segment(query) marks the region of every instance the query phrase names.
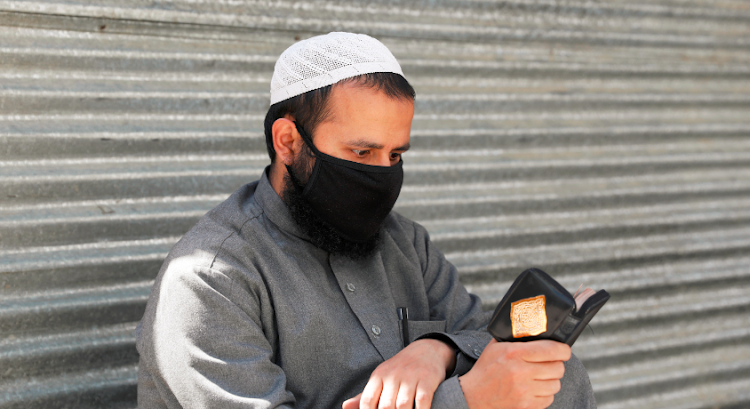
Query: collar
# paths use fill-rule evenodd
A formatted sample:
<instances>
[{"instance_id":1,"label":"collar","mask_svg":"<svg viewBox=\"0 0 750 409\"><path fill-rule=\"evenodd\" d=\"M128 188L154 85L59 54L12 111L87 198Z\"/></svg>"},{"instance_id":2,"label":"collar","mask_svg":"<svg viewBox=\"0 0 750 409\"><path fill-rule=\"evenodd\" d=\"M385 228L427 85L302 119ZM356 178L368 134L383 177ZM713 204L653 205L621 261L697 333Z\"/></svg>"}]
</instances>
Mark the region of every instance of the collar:
<instances>
[{"instance_id":1,"label":"collar","mask_svg":"<svg viewBox=\"0 0 750 409\"><path fill-rule=\"evenodd\" d=\"M264 169L254 194L254 198L263 211L267 218L280 229L309 242L309 237L303 233L292 217L286 204L273 188L268 177L268 173L270 170L270 165Z\"/></svg>"}]
</instances>

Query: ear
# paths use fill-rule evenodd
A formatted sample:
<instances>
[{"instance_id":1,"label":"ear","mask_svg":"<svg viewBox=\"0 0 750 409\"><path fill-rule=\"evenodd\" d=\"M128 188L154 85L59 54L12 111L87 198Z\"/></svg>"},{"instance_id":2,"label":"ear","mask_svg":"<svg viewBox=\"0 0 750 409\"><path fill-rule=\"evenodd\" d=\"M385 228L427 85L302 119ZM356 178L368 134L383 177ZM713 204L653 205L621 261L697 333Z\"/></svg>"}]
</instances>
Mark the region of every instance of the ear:
<instances>
[{"instance_id":1,"label":"ear","mask_svg":"<svg viewBox=\"0 0 750 409\"><path fill-rule=\"evenodd\" d=\"M272 126L273 143L276 154L276 159L286 165L291 165L299 147L297 145L300 138L292 118L288 115L283 118L280 118L275 121Z\"/></svg>"}]
</instances>

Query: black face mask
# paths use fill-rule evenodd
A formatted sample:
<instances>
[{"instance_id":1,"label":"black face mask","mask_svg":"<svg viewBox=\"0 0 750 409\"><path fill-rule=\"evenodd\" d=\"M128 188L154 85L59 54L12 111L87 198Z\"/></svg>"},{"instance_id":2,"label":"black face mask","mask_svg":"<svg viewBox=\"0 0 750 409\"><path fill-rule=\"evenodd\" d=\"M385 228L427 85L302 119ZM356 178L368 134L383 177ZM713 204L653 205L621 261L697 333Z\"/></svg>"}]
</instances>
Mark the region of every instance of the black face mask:
<instances>
[{"instance_id":1,"label":"black face mask","mask_svg":"<svg viewBox=\"0 0 750 409\"><path fill-rule=\"evenodd\" d=\"M354 242L364 242L378 234L381 224L390 212L398 198L403 181L403 161L401 160L395 165L387 167L366 165L333 157L321 152L315 147L311 138L300 126L295 123L297 129L306 145L313 151L316 159L312 172L302 192L302 196L308 203L318 217L333 227L343 237Z\"/></svg>"}]
</instances>

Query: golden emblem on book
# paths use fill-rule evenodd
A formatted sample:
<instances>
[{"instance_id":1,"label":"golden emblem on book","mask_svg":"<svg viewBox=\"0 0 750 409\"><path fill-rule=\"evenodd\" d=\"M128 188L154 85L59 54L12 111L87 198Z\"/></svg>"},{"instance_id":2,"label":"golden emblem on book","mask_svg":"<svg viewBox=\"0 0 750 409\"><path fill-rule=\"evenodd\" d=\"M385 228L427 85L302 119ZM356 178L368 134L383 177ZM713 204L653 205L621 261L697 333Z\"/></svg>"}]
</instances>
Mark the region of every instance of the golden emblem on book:
<instances>
[{"instance_id":1,"label":"golden emblem on book","mask_svg":"<svg viewBox=\"0 0 750 409\"><path fill-rule=\"evenodd\" d=\"M518 338L529 336L535 336L543 333L547 331L547 319L545 306L546 300L544 295L523 299L511 303L511 318L513 337Z\"/></svg>"}]
</instances>

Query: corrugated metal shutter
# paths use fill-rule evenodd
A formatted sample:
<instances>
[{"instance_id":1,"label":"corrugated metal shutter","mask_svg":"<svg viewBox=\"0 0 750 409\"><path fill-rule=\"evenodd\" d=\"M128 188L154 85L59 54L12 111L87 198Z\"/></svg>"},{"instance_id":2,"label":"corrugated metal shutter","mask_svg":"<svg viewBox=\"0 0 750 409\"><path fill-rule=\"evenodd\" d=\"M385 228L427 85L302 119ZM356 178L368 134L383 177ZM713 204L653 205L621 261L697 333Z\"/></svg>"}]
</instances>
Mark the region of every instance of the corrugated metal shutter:
<instances>
[{"instance_id":1,"label":"corrugated metal shutter","mask_svg":"<svg viewBox=\"0 0 750 409\"><path fill-rule=\"evenodd\" d=\"M423 223L461 273L463 282L492 308L518 272L532 264L547 270L572 290L583 284L607 288L614 296L573 349L589 370L600 408L738 408L750 405L750 57L750 5L740 1L538 1L290 2L173 0L139 1L0 1L0 407L135 407L136 359L133 330L142 313L155 274L171 245L206 211L242 184L257 178L267 161L261 129L275 57L296 39L336 29L376 35L392 49L418 93L412 145L406 159L407 183L397 206L401 212Z\"/></svg>"}]
</instances>

